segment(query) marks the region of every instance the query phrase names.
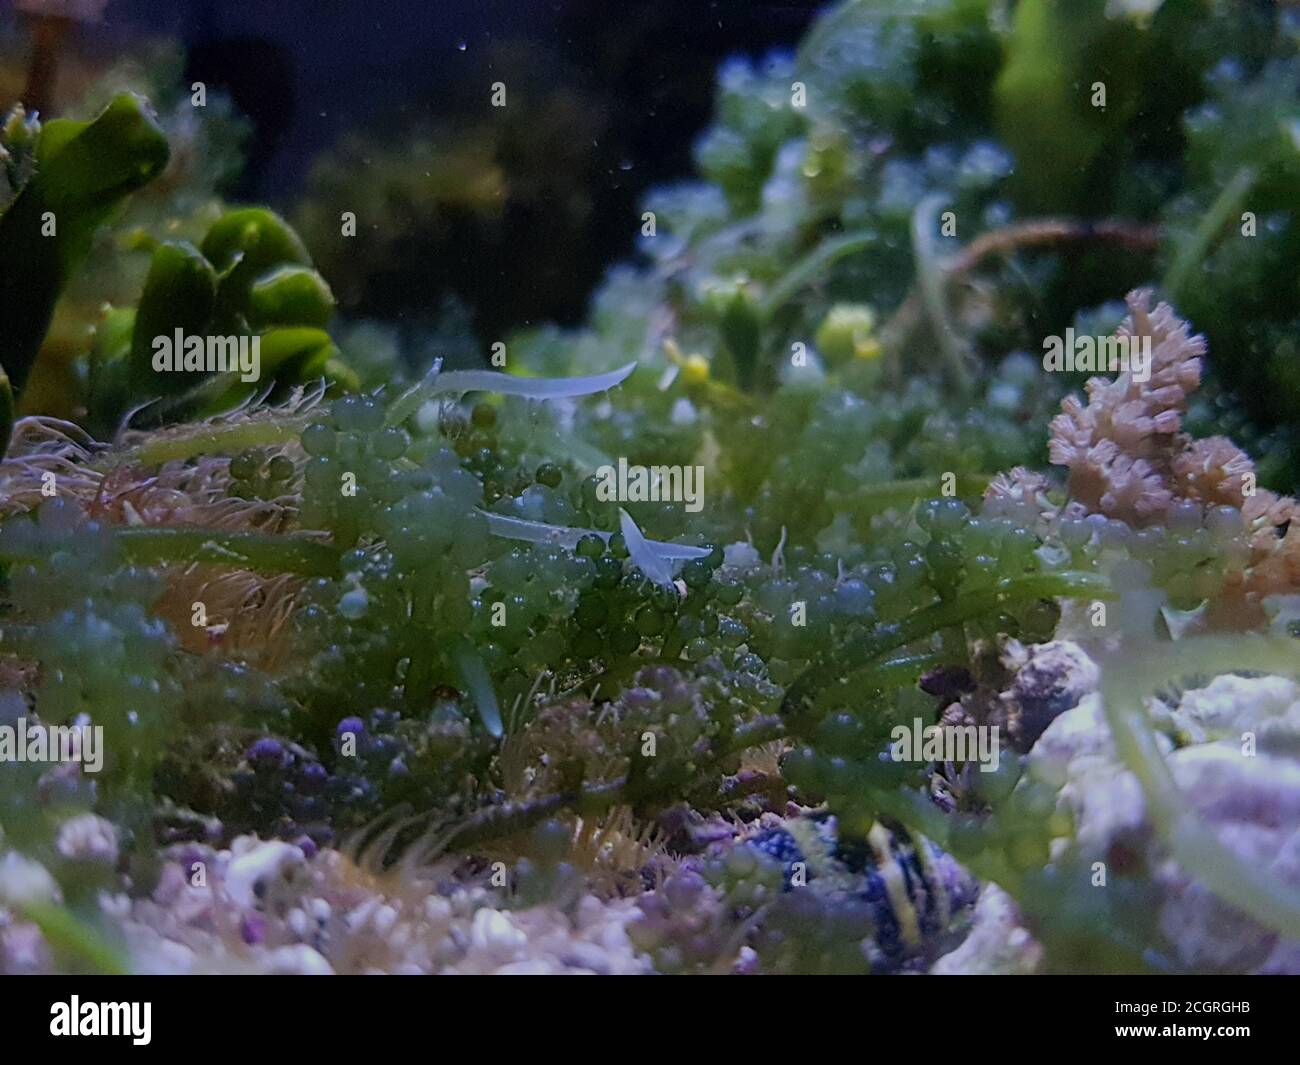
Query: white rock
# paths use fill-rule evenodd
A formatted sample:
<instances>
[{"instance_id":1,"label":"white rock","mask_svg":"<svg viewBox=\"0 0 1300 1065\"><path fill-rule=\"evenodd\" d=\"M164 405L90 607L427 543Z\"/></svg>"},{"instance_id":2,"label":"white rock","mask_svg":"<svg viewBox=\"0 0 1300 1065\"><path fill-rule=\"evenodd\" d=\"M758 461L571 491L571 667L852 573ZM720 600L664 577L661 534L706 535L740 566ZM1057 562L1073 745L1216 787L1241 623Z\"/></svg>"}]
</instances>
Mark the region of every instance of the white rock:
<instances>
[{"instance_id":1,"label":"white rock","mask_svg":"<svg viewBox=\"0 0 1300 1065\"><path fill-rule=\"evenodd\" d=\"M258 885L262 886L263 891L284 874L289 867L303 862L302 852L296 846L280 841L267 841L235 853L225 874L224 885L226 893L238 906L248 909L256 908L258 900Z\"/></svg>"},{"instance_id":2,"label":"white rock","mask_svg":"<svg viewBox=\"0 0 1300 1065\"><path fill-rule=\"evenodd\" d=\"M10 975L48 972L53 961L50 950L37 926L28 922L19 922L7 925L0 921L0 972Z\"/></svg>"},{"instance_id":3,"label":"white rock","mask_svg":"<svg viewBox=\"0 0 1300 1065\"><path fill-rule=\"evenodd\" d=\"M500 966L493 970L493 975L554 975L565 971L540 958L534 958L510 963Z\"/></svg>"},{"instance_id":4,"label":"white rock","mask_svg":"<svg viewBox=\"0 0 1300 1065\"><path fill-rule=\"evenodd\" d=\"M381 936L387 936L397 921L397 910L392 906L384 903L375 912L371 923L376 933Z\"/></svg>"},{"instance_id":5,"label":"white rock","mask_svg":"<svg viewBox=\"0 0 1300 1065\"><path fill-rule=\"evenodd\" d=\"M349 929L354 933L359 932L369 924L375 912L383 904L379 897L371 897L364 900L348 913L346 920Z\"/></svg>"},{"instance_id":6,"label":"white rock","mask_svg":"<svg viewBox=\"0 0 1300 1065\"><path fill-rule=\"evenodd\" d=\"M1138 842L1150 835L1145 817L1145 803L1140 784L1135 776L1116 763L1096 758L1084 758L1073 763L1071 781L1061 790L1060 797L1072 810L1076 819L1076 839L1081 853L1090 860L1105 860L1112 843L1122 839Z\"/></svg>"},{"instance_id":7,"label":"white rock","mask_svg":"<svg viewBox=\"0 0 1300 1065\"><path fill-rule=\"evenodd\" d=\"M93 862L108 865L116 864L118 854L118 843L116 830L112 823L92 813L86 813L74 817L64 822L59 829L56 846L60 854L69 859Z\"/></svg>"},{"instance_id":8,"label":"white rock","mask_svg":"<svg viewBox=\"0 0 1300 1065\"><path fill-rule=\"evenodd\" d=\"M118 920L127 920L131 912L132 904L130 896L123 892L111 892L104 890L97 895L98 904L102 913L111 918Z\"/></svg>"},{"instance_id":9,"label":"white rock","mask_svg":"<svg viewBox=\"0 0 1300 1065\"><path fill-rule=\"evenodd\" d=\"M1041 958L1041 947L1019 923L1019 914L1012 899L995 884L990 883L982 891L974 912L971 931L959 947L938 959L930 971L935 975L1007 974L1018 975L1034 973Z\"/></svg>"},{"instance_id":10,"label":"white rock","mask_svg":"<svg viewBox=\"0 0 1300 1065\"><path fill-rule=\"evenodd\" d=\"M19 907L25 904L51 902L58 902L61 896L57 883L43 865L15 851L7 851L0 859L0 904Z\"/></svg>"},{"instance_id":11,"label":"white rock","mask_svg":"<svg viewBox=\"0 0 1300 1065\"><path fill-rule=\"evenodd\" d=\"M1191 797L1202 816L1216 822L1231 821L1290 831L1300 825L1300 764L1291 760L1260 754L1249 756L1243 754L1240 745L1227 741L1180 749L1170 759L1171 769L1182 793Z\"/></svg>"},{"instance_id":12,"label":"white rock","mask_svg":"<svg viewBox=\"0 0 1300 1065\"><path fill-rule=\"evenodd\" d=\"M527 944L527 935L513 923L508 915L484 906L475 912L470 931L470 949L484 952L495 958L504 960L515 957Z\"/></svg>"},{"instance_id":13,"label":"white rock","mask_svg":"<svg viewBox=\"0 0 1300 1065\"><path fill-rule=\"evenodd\" d=\"M1202 830L1212 833L1240 862L1292 890L1300 889L1300 761L1284 753L1294 749L1286 739L1300 734L1299 689L1292 682L1274 677L1221 676L1201 689L1186 691L1176 706L1154 705L1151 712L1157 741L1182 798ZM1144 796L1135 776L1119 761L1110 738L1100 698L1094 694L1051 723L1027 759L1033 775L1058 787L1059 802L1075 817L1074 843L1081 859L1110 861L1117 843L1146 861L1158 886L1155 918L1167 944L1162 948L1185 970L1215 972L1280 972L1295 969L1300 952L1196 880L1195 870L1179 867L1147 817ZM1261 732L1258 752L1244 753L1239 732L1247 728ZM1190 744L1174 748L1171 731ZM1265 741L1276 732L1274 744Z\"/></svg>"},{"instance_id":14,"label":"white rock","mask_svg":"<svg viewBox=\"0 0 1300 1065\"><path fill-rule=\"evenodd\" d=\"M187 975L197 968L199 959L195 951L186 945L165 938L151 930L147 930L138 925L128 926L128 940L132 972L146 975Z\"/></svg>"},{"instance_id":15,"label":"white rock","mask_svg":"<svg viewBox=\"0 0 1300 1065\"><path fill-rule=\"evenodd\" d=\"M282 975L332 975L334 971L330 964L319 952L304 944L276 948L267 954L263 962L263 967L270 973Z\"/></svg>"},{"instance_id":16,"label":"white rock","mask_svg":"<svg viewBox=\"0 0 1300 1065\"><path fill-rule=\"evenodd\" d=\"M1062 786L1068 778L1072 761L1085 756L1114 757L1114 748L1106 722L1100 694L1092 693L1084 697L1076 707L1061 714L1050 724L1031 749L1028 757L1029 767L1040 778L1056 787Z\"/></svg>"},{"instance_id":17,"label":"white rock","mask_svg":"<svg viewBox=\"0 0 1300 1065\"><path fill-rule=\"evenodd\" d=\"M1229 738L1240 739L1242 731L1258 731L1263 725L1280 720L1300 731L1300 688L1289 679L1270 676L1249 678L1229 674L1218 676L1204 688L1186 692L1177 708L1171 711L1171 717L1176 727L1193 743Z\"/></svg>"},{"instance_id":18,"label":"white rock","mask_svg":"<svg viewBox=\"0 0 1300 1065\"><path fill-rule=\"evenodd\" d=\"M611 960L606 951L594 944L579 941L570 944L564 952L563 961L566 966L579 968L603 975L608 974L611 968Z\"/></svg>"},{"instance_id":19,"label":"white rock","mask_svg":"<svg viewBox=\"0 0 1300 1065\"><path fill-rule=\"evenodd\" d=\"M576 906L576 925L579 930L586 930L601 923L606 919L605 908L599 899L592 895L584 895Z\"/></svg>"}]
</instances>

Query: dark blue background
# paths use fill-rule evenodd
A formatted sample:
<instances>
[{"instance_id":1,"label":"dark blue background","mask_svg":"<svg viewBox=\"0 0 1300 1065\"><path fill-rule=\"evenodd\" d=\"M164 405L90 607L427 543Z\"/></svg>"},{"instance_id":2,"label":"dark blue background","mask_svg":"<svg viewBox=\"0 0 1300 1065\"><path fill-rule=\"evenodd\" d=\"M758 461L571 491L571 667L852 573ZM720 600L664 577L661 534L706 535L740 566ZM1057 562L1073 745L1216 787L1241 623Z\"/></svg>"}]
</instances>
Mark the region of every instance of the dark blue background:
<instances>
[{"instance_id":1,"label":"dark blue background","mask_svg":"<svg viewBox=\"0 0 1300 1065\"><path fill-rule=\"evenodd\" d=\"M550 49L577 74L605 87L630 126L651 125L643 142L669 165L661 168L656 158L638 159L653 171L683 169L691 141L709 118L715 67L728 54L795 44L818 7L816 2L765 2L761 0L109 0L104 28L115 35L166 34L189 45L192 75L229 89L259 124L258 162L267 183L252 192L276 198L286 195L303 176L313 154L333 142L349 126L393 119L395 115L424 114L433 117L460 104L470 83L477 89L496 80L485 58L485 46L496 40L524 38ZM672 100L667 112L653 105Z\"/></svg>"},{"instance_id":2,"label":"dark blue background","mask_svg":"<svg viewBox=\"0 0 1300 1065\"><path fill-rule=\"evenodd\" d=\"M196 79L229 95L253 126L245 170L228 197L236 201L267 202L291 215L315 157L355 130L396 140L424 130L492 121L490 85L505 81L511 99L544 96L560 85L574 90L594 119L588 145L571 136L563 145L566 169L548 174L555 209L545 200L512 205L495 242L464 233L410 263L390 262L392 276L376 277L363 296L346 307L351 313L413 322L436 311L443 296L453 292L471 309L477 326L493 335L508 327L544 320L578 322L604 269L631 254L636 231L629 223L648 187L690 174L692 145L713 114L716 69L727 56L794 47L821 5L809 0L189 0L110 0L101 23L79 31L76 47L109 56L140 39L166 37L182 42L187 58L185 85ZM571 179L589 203L580 220L570 221L563 208ZM522 45L525 60L496 70L492 61L506 42ZM539 166L533 157L516 165Z\"/></svg>"}]
</instances>

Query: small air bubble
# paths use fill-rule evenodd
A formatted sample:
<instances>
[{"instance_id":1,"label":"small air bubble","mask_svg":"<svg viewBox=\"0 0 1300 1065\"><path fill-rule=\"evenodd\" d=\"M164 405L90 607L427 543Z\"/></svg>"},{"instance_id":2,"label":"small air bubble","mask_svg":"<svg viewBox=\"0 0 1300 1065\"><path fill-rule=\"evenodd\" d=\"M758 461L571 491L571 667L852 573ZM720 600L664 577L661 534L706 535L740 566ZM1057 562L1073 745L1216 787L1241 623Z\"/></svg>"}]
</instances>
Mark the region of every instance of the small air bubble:
<instances>
[{"instance_id":1,"label":"small air bubble","mask_svg":"<svg viewBox=\"0 0 1300 1065\"><path fill-rule=\"evenodd\" d=\"M467 51L467 41L462 40L457 43L457 47L458 51L463 52Z\"/></svg>"}]
</instances>

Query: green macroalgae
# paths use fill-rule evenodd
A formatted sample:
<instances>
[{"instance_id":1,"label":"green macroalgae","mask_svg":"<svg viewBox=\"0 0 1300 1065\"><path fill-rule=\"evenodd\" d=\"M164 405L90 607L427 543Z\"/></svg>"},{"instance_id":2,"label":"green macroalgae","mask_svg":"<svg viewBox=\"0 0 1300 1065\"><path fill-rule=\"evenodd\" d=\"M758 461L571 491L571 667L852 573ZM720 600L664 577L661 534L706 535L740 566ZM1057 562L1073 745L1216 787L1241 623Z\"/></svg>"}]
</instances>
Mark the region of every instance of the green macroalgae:
<instances>
[{"instance_id":1,"label":"green macroalgae","mask_svg":"<svg viewBox=\"0 0 1300 1065\"><path fill-rule=\"evenodd\" d=\"M825 13L795 54L727 62L719 76L716 120L696 144L697 178L652 192L637 215L640 261L611 269L582 328L536 327L481 346L481 368L433 358L413 373L372 324L333 322L334 298L301 236L269 209L218 204L184 214L184 240L125 234L95 261L90 237L167 162L167 141L138 97L120 96L93 122L39 125L16 111L5 127L5 246L32 250L0 259L0 327L19 405L0 472L0 724L103 728L105 767L0 763L0 904L31 930L39 968L332 971L1277 971L1295 966L1297 883L1276 824L1232 812L1293 806L1294 676L1300 532L1289 490L1295 321L1296 209L1292 19L1251 5L1185 0L1143 5L1022 0L1010 22L976 0L900 5L851 0ZM66 410L41 407L56 353L48 321L77 277L131 262L140 284L96 318L92 343L61 365L75 384ZM265 379L156 373L155 340L179 333L258 340ZM1067 332L1149 343L1150 370L1095 378L1049 370L1040 353ZM999 758L898 753L892 737L916 724L997 741ZM1179 936L1179 914L1230 915L1240 951ZM186 918L195 866L212 874L208 901Z\"/></svg>"}]
</instances>

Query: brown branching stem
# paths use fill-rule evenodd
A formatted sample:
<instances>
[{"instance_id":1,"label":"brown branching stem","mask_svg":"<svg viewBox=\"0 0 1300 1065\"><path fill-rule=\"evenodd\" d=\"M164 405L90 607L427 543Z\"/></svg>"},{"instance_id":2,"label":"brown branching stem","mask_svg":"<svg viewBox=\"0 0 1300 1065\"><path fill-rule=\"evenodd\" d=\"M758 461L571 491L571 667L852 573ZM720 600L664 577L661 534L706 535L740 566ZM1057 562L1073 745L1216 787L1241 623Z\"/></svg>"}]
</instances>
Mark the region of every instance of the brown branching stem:
<instances>
[{"instance_id":1,"label":"brown branching stem","mask_svg":"<svg viewBox=\"0 0 1300 1065\"><path fill-rule=\"evenodd\" d=\"M930 634L1013 603L1040 598L1089 596L1108 599L1114 594L1105 580L1091 573L1060 573L1008 578L982 589L914 611L900 624L875 633L804 672L786 694L780 715L765 715L736 729L691 768L695 778L714 770L737 753L762 744L800 734L808 728L817 696L827 687L827 676L840 680ZM574 792L553 794L538 799L492 807L470 817L441 838L442 850L460 850L522 831L549 817L568 809L585 816L600 815L615 806L644 804L665 792L665 781L674 786L690 784L674 774L631 774L609 781L584 784ZM929 657L883 662L880 669L916 668Z\"/></svg>"},{"instance_id":2,"label":"brown branching stem","mask_svg":"<svg viewBox=\"0 0 1300 1065\"><path fill-rule=\"evenodd\" d=\"M973 270L988 258L1031 248L1051 247L1062 244L1097 242L1114 244L1127 250L1149 252L1157 247L1160 236L1159 227L1114 220L1091 221L1047 218L1026 221L981 234L943 264L943 287ZM919 281L882 329L880 337L887 351L897 354L925 319L926 303Z\"/></svg>"},{"instance_id":3,"label":"brown branching stem","mask_svg":"<svg viewBox=\"0 0 1300 1065\"><path fill-rule=\"evenodd\" d=\"M658 781L629 775L609 781L585 784L575 793L550 795L534 800L500 805L474 815L444 838L444 849L459 850L490 840L512 835L564 810L571 810L584 816L599 815L618 805L634 805L652 798L659 790ZM706 773L736 753L781 738L785 735L784 723L775 715L766 715L738 728L696 766L696 774Z\"/></svg>"}]
</instances>

